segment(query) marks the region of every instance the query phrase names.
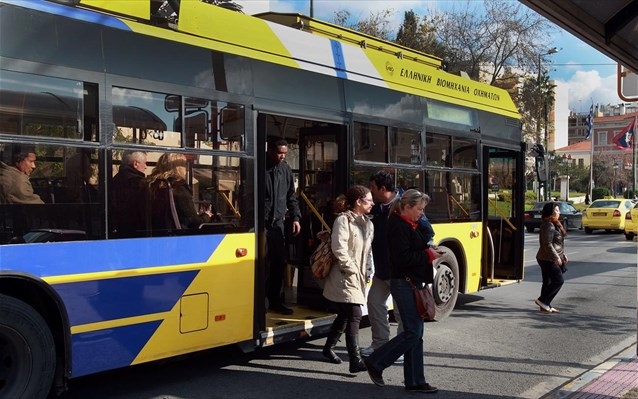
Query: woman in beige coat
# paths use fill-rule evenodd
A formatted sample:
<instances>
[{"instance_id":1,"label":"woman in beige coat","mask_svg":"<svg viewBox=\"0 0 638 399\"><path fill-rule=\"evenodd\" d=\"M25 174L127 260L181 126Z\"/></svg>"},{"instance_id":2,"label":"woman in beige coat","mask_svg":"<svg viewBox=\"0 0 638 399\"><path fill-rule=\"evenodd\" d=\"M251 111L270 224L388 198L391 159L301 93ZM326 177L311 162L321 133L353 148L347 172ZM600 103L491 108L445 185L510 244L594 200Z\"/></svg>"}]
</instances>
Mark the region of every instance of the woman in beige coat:
<instances>
[{"instance_id":1,"label":"woman in beige coat","mask_svg":"<svg viewBox=\"0 0 638 399\"><path fill-rule=\"evenodd\" d=\"M334 221L331 238L331 248L336 259L326 279L323 294L325 298L331 301L337 310L337 316L333 323L322 353L331 362L337 364L341 363L341 359L335 354L333 350L342 334L346 332L346 343L349 359L349 372L354 373L367 370L359 354L358 340L359 326L362 315L361 307L365 302L365 290L367 281L370 277L368 267L374 230L373 224L367 216L373 205L371 193L367 187L357 185L350 188L345 195L337 199L336 211L341 212Z\"/></svg>"}]
</instances>

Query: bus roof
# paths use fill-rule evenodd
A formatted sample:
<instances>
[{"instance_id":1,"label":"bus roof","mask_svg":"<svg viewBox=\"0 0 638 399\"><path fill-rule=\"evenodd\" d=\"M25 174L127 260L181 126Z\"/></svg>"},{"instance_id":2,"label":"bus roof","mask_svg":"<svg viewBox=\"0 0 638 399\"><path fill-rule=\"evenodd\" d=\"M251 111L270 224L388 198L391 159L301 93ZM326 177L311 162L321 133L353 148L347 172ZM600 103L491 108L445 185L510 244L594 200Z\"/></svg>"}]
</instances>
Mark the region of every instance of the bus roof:
<instances>
[{"instance_id":1,"label":"bus roof","mask_svg":"<svg viewBox=\"0 0 638 399\"><path fill-rule=\"evenodd\" d=\"M396 44L298 14L263 13L256 17L229 10L196 0L182 0L179 4L179 14L175 24L168 24L169 28L150 24L151 0L138 0L129 2L90 0L79 0L80 6L102 11L98 19L92 11L60 5L44 0L0 0L4 2L57 14L143 34L304 70L395 90L402 92L500 114L520 120L517 108L505 90L446 72L441 69L441 60ZM122 14L129 18L106 15L102 12Z\"/></svg>"}]
</instances>

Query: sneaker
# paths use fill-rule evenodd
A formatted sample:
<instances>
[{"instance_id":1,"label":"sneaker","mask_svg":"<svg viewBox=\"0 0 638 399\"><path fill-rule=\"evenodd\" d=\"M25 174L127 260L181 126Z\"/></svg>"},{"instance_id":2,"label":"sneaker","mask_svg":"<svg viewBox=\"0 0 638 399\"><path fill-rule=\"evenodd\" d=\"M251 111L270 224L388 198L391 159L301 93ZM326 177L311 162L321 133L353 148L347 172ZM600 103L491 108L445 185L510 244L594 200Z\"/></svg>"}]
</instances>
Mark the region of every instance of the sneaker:
<instances>
[{"instance_id":1,"label":"sneaker","mask_svg":"<svg viewBox=\"0 0 638 399\"><path fill-rule=\"evenodd\" d=\"M404 356L402 355L394 361L394 364L400 365L404 363Z\"/></svg>"},{"instance_id":2,"label":"sneaker","mask_svg":"<svg viewBox=\"0 0 638 399\"><path fill-rule=\"evenodd\" d=\"M374 352L374 348L370 346L371 347L364 348L360 350L360 355L363 357L368 357Z\"/></svg>"},{"instance_id":3,"label":"sneaker","mask_svg":"<svg viewBox=\"0 0 638 399\"><path fill-rule=\"evenodd\" d=\"M539 306L542 310L547 311L551 311L551 307L543 303L538 299L536 299L535 302L535 304Z\"/></svg>"},{"instance_id":4,"label":"sneaker","mask_svg":"<svg viewBox=\"0 0 638 399\"><path fill-rule=\"evenodd\" d=\"M419 392L430 393L434 393L438 392L438 388L434 387L427 383L423 384L420 384L415 386L407 387L405 389L410 392Z\"/></svg>"},{"instance_id":5,"label":"sneaker","mask_svg":"<svg viewBox=\"0 0 638 399\"><path fill-rule=\"evenodd\" d=\"M380 387L384 387L385 383L383 379L382 372L376 371L372 366L370 363L368 358L367 358L363 360L370 378L374 384Z\"/></svg>"}]
</instances>

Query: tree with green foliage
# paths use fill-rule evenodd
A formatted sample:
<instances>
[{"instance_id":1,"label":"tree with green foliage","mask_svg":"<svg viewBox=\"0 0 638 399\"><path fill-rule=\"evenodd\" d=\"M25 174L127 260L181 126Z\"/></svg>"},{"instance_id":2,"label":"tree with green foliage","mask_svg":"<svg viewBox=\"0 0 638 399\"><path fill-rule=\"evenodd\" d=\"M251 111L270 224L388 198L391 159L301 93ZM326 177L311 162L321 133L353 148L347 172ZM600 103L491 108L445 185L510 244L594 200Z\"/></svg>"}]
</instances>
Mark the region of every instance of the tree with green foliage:
<instances>
[{"instance_id":1,"label":"tree with green foliage","mask_svg":"<svg viewBox=\"0 0 638 399\"><path fill-rule=\"evenodd\" d=\"M436 38L436 34L437 16L429 19L425 16L421 20L412 10L405 12L403 22L400 27L395 40L397 43L415 50L436 56L444 54L444 49Z\"/></svg>"}]
</instances>

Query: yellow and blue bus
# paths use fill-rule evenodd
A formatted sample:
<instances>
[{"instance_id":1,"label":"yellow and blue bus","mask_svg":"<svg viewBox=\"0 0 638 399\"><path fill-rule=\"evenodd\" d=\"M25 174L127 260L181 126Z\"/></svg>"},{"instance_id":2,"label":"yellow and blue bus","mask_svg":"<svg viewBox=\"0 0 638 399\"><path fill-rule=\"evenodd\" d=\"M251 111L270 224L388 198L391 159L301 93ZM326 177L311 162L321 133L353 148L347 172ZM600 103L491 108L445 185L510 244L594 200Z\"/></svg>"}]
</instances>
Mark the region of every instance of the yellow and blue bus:
<instances>
[{"instance_id":1,"label":"yellow and blue bus","mask_svg":"<svg viewBox=\"0 0 638 399\"><path fill-rule=\"evenodd\" d=\"M322 227L313 210L329 216L329 202L355 182L367 184L371 174L381 169L391 172L400 188L418 187L432 197L426 213L434 225L436 242L447 254L436 265L434 292L440 319L451 313L458 295L523 279L523 195L524 149L519 115L507 92L445 71L440 59L302 15L268 13L250 16L200 1L0 0L0 179L2 191L17 188L4 180L15 175L39 200L25 203L0 191L0 397L34 399L64 391L72 378L231 344L247 350L326 333L333 318L307 262ZM265 152L268 139L286 138L302 209L303 234L287 242L290 267L284 290L296 308L292 317L267 313L265 297L266 264L263 213ZM181 155L194 211L210 211L213 217L195 225L176 222L172 196L159 208L145 190L125 201L136 227L124 230L117 227L113 179L133 153L145 154L147 176L166 152ZM25 152L35 155L35 168L26 179L13 162Z\"/></svg>"}]
</instances>

